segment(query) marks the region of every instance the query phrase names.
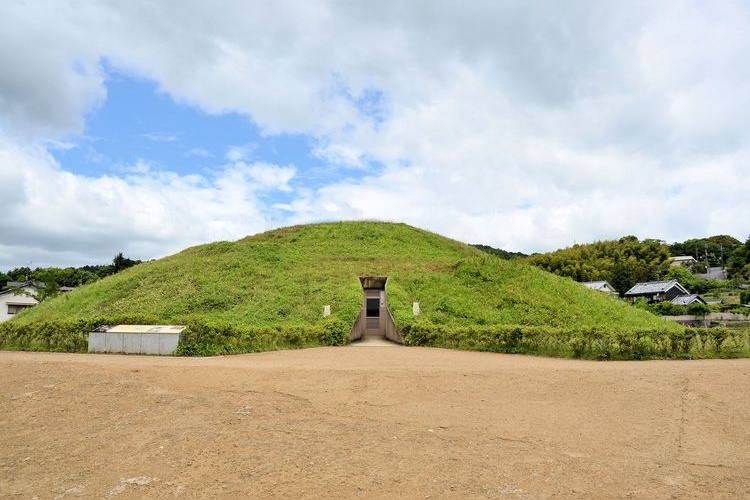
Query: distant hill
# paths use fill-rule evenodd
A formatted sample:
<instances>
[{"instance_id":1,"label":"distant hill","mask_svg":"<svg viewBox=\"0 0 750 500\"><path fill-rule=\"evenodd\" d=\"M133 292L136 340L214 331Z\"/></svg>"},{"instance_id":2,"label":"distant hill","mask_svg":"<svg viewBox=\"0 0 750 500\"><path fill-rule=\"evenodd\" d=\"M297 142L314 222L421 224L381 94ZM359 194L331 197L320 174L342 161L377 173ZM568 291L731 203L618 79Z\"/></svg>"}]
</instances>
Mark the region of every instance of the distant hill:
<instances>
[{"instance_id":1,"label":"distant hill","mask_svg":"<svg viewBox=\"0 0 750 500\"><path fill-rule=\"evenodd\" d=\"M716 235L705 238L691 239L681 242L676 242L668 246L672 256L685 255L691 256L704 265L708 262L708 267L716 267L725 265L727 261L731 256L735 249L742 246L742 242L732 236L726 235Z\"/></svg>"},{"instance_id":2,"label":"distant hill","mask_svg":"<svg viewBox=\"0 0 750 500\"><path fill-rule=\"evenodd\" d=\"M750 278L750 238L744 244L732 236L724 235L717 235L705 238L692 239L667 245L664 241L655 239L640 240L634 236L628 236L615 240L600 241L588 244L581 244L547 253L530 255L522 260L554 274L569 277L580 282L604 280L608 281L622 294L638 282L664 279L670 270L669 257L684 255L694 256L698 261L693 272L706 272L705 262L707 257L709 267L726 265L728 277Z\"/></svg>"},{"instance_id":3,"label":"distant hill","mask_svg":"<svg viewBox=\"0 0 750 500\"><path fill-rule=\"evenodd\" d=\"M670 254L669 249L663 241L651 239L641 240L634 236L627 236L616 240L600 241L588 244L580 244L553 252L529 256L525 261L551 273L569 277L580 282L606 280L622 295L636 283L661 279L668 272Z\"/></svg>"}]
</instances>

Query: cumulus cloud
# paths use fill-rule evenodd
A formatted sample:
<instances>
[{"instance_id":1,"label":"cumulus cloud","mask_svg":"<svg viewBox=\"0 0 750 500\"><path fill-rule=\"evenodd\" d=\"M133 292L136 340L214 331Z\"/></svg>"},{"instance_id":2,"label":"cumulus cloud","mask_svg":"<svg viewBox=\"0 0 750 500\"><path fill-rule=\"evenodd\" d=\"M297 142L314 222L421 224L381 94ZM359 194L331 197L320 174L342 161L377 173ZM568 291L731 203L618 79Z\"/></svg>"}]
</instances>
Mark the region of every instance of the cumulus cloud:
<instances>
[{"instance_id":1,"label":"cumulus cloud","mask_svg":"<svg viewBox=\"0 0 750 500\"><path fill-rule=\"evenodd\" d=\"M156 170L143 163L134 164L122 177L109 176L87 177L64 171L51 156L39 148L25 148L3 141L0 145L0 192L6 216L0 220L0 267L13 267L28 262L82 265L88 262L106 262L121 251L134 258L152 258L178 251L190 245L219 240L233 240L274 226L270 212L259 199L259 194L272 189L288 190L287 182L294 176L294 169L267 164L228 164L209 175L180 175L173 172Z\"/></svg>"},{"instance_id":2,"label":"cumulus cloud","mask_svg":"<svg viewBox=\"0 0 750 500\"><path fill-rule=\"evenodd\" d=\"M11 3L0 19L0 66L15 70L0 73L0 133L5 136L0 194L11 202L21 223L5 224L2 246L22 245L21 227L37 248L48 248L61 237L50 222L76 221L79 241L89 244L124 234L153 252L197 241L236 237L283 223L363 217L405 221L461 239L524 251L549 250L573 243L628 234L674 240L720 233L747 236L750 183L746 168L750 160L750 70L745 60L750 52L750 10L745 3L564 2L346 2L319 0L307 2L170 2ZM45 153L43 145L83 130L86 117L105 101L108 68L152 80L172 98L212 113L238 113L249 117L266 134L306 134L316 155L333 167L353 167L361 174L314 188L302 185L302 167L252 163L247 146L229 149L219 174L194 176L147 170L90 179L68 174ZM92 214L75 206L83 198L104 207ZM268 189L285 193L285 202L265 200ZM44 207L45 195L59 199L54 211ZM194 147L192 155L209 155Z\"/></svg>"}]
</instances>

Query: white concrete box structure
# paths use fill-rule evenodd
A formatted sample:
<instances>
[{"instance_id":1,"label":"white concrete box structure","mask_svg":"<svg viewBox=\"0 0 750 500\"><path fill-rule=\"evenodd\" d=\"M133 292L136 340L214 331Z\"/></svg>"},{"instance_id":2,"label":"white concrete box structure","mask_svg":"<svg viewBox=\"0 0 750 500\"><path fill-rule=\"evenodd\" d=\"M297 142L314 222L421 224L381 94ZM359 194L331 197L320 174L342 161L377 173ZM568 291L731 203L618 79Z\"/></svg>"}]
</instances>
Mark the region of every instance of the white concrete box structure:
<instances>
[{"instance_id":1,"label":"white concrete box structure","mask_svg":"<svg viewBox=\"0 0 750 500\"><path fill-rule=\"evenodd\" d=\"M88 339L88 353L116 353L162 355L174 355L181 339L184 326L172 325L119 325L112 327L106 327L90 332Z\"/></svg>"}]
</instances>

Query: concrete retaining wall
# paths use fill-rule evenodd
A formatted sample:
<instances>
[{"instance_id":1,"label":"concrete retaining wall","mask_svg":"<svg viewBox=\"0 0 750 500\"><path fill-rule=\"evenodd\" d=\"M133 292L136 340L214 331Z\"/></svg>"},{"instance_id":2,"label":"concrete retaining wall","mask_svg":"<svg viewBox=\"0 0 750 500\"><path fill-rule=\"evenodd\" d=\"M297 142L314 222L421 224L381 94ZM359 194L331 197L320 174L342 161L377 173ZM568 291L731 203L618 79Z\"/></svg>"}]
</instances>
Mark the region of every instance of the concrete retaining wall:
<instances>
[{"instance_id":1,"label":"concrete retaining wall","mask_svg":"<svg viewBox=\"0 0 750 500\"><path fill-rule=\"evenodd\" d=\"M385 338L389 340L403 345L404 341L398 332L394 319L388 307L386 307L381 319L383 322L385 334ZM358 316L350 333L349 338L349 342L361 339L366 334L366 311L363 309Z\"/></svg>"},{"instance_id":2,"label":"concrete retaining wall","mask_svg":"<svg viewBox=\"0 0 750 500\"><path fill-rule=\"evenodd\" d=\"M750 327L750 316L741 314L731 313L710 313L704 317L691 315L664 316L664 318L678 323L685 326L706 327L713 327L717 326L735 328L743 328Z\"/></svg>"},{"instance_id":3,"label":"concrete retaining wall","mask_svg":"<svg viewBox=\"0 0 750 500\"><path fill-rule=\"evenodd\" d=\"M746 315L734 313L710 313L705 316L686 315L668 316L663 316L666 318L675 321L685 321L702 320L704 319L710 321L750 321L750 315ZM750 310L748 310L749 314Z\"/></svg>"},{"instance_id":4,"label":"concrete retaining wall","mask_svg":"<svg viewBox=\"0 0 750 500\"><path fill-rule=\"evenodd\" d=\"M349 339L350 342L361 339L363 335L365 328L366 317L365 316L365 312L363 309L358 316L350 332Z\"/></svg>"},{"instance_id":5,"label":"concrete retaining wall","mask_svg":"<svg viewBox=\"0 0 750 500\"><path fill-rule=\"evenodd\" d=\"M389 309L386 307L386 313L383 319L385 323L385 335L388 340L395 342L402 345L404 344L403 338L401 336L398 332L396 326L395 321Z\"/></svg>"}]
</instances>

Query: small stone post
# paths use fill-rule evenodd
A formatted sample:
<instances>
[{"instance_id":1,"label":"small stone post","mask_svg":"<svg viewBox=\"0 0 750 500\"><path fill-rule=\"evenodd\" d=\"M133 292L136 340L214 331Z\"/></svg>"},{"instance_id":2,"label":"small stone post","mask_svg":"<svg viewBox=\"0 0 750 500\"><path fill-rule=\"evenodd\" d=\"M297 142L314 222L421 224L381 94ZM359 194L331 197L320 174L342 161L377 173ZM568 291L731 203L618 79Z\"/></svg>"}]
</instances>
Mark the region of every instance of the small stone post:
<instances>
[{"instance_id":1,"label":"small stone post","mask_svg":"<svg viewBox=\"0 0 750 500\"><path fill-rule=\"evenodd\" d=\"M329 305L324 305L323 308L323 317L327 317L330 316L331 312L331 306Z\"/></svg>"},{"instance_id":2,"label":"small stone post","mask_svg":"<svg viewBox=\"0 0 750 500\"><path fill-rule=\"evenodd\" d=\"M413 302L413 308L412 306L413 311L413 315L416 316L420 315L420 303L418 302Z\"/></svg>"}]
</instances>

